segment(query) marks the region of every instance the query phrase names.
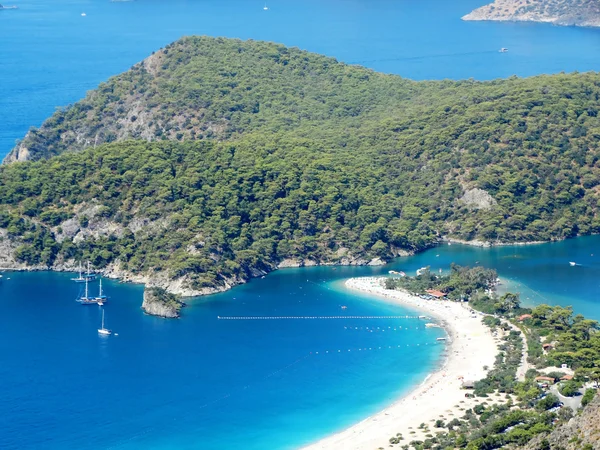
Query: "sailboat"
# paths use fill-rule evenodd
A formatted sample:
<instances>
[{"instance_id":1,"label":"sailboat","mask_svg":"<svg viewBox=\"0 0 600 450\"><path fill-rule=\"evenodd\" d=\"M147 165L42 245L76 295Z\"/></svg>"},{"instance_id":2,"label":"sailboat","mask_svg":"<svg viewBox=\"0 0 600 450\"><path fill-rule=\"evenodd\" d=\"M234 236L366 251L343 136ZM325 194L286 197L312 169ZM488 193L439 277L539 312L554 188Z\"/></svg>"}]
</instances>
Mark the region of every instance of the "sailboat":
<instances>
[{"instance_id":1,"label":"sailboat","mask_svg":"<svg viewBox=\"0 0 600 450\"><path fill-rule=\"evenodd\" d=\"M96 304L97 302L95 298L89 297L88 283L88 279L86 277L85 282L85 292L83 296L76 300L81 304L84 305Z\"/></svg>"},{"instance_id":2,"label":"sailboat","mask_svg":"<svg viewBox=\"0 0 600 450\"><path fill-rule=\"evenodd\" d=\"M98 296L94 299L100 307L101 306L102 306L107 302L108 298L107 296L103 294L102 287L102 280L100 277L99 284L99 292Z\"/></svg>"},{"instance_id":3,"label":"sailboat","mask_svg":"<svg viewBox=\"0 0 600 450\"><path fill-rule=\"evenodd\" d=\"M263 9L266 11L269 10L269 9L266 3L265 4Z\"/></svg>"},{"instance_id":4,"label":"sailboat","mask_svg":"<svg viewBox=\"0 0 600 450\"><path fill-rule=\"evenodd\" d=\"M102 310L102 324L100 329L98 329L98 333L102 335L108 335L112 334L112 331L104 327L104 310Z\"/></svg>"},{"instance_id":5,"label":"sailboat","mask_svg":"<svg viewBox=\"0 0 600 450\"><path fill-rule=\"evenodd\" d=\"M87 271L85 277L85 278L90 281L95 281L96 277L96 274L92 273L90 267L90 263L88 260L87 267Z\"/></svg>"},{"instance_id":6,"label":"sailboat","mask_svg":"<svg viewBox=\"0 0 600 450\"><path fill-rule=\"evenodd\" d=\"M86 279L87 278L83 277L82 270L81 261L79 264L79 276L76 278L71 278L72 281L74 281L78 283L82 283L86 281Z\"/></svg>"}]
</instances>

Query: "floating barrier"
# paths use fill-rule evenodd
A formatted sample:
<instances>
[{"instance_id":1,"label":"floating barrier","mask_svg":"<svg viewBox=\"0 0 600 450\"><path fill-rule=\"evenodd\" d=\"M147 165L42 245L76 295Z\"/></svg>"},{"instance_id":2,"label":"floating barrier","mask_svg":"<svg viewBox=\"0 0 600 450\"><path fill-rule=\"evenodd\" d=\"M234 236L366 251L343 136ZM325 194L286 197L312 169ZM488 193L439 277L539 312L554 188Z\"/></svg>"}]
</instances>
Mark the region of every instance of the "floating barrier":
<instances>
[{"instance_id":1,"label":"floating barrier","mask_svg":"<svg viewBox=\"0 0 600 450\"><path fill-rule=\"evenodd\" d=\"M218 316L217 320L340 320L359 319L364 320L381 319L385 320L388 319L419 319L419 316Z\"/></svg>"},{"instance_id":2,"label":"floating barrier","mask_svg":"<svg viewBox=\"0 0 600 450\"><path fill-rule=\"evenodd\" d=\"M402 327L403 326L393 327L390 326L386 327L373 327L375 326L367 327L360 327L344 326L344 329L350 331L362 331L371 333L384 332L404 331L409 330L415 330L427 328L428 327L406 327L408 326Z\"/></svg>"},{"instance_id":3,"label":"floating barrier","mask_svg":"<svg viewBox=\"0 0 600 450\"><path fill-rule=\"evenodd\" d=\"M345 349L321 350L320 351L310 352L310 355L319 355L339 353L372 351L385 350L396 349L410 347L416 347L433 345L446 344L442 341L436 341L434 342L429 342L412 344L387 345L372 347L364 347Z\"/></svg>"}]
</instances>

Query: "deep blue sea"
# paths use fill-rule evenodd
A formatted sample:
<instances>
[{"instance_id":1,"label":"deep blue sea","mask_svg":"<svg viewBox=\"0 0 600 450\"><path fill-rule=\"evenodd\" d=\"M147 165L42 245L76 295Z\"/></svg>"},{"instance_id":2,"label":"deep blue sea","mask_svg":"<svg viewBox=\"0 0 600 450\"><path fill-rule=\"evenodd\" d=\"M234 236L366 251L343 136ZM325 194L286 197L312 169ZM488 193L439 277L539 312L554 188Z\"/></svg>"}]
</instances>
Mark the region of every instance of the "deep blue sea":
<instances>
[{"instance_id":1,"label":"deep blue sea","mask_svg":"<svg viewBox=\"0 0 600 450\"><path fill-rule=\"evenodd\" d=\"M6 273L0 288L0 449L35 449L219 449L225 446L249 450L292 449L345 427L373 413L424 379L441 362L444 348L435 342L442 331L423 329L418 320L297 320L239 321L218 320L218 316L277 315L415 315L410 311L343 290L342 282L346 277L388 273L392 268L412 272L425 265L446 270L451 262L497 267L505 289L518 289L527 304L546 302L574 306L575 310L600 320L600 237L592 237L536 246L480 249L456 245L442 246L413 257L399 259L383 268L318 268L282 270L229 292L189 302L182 319L169 321L143 315L140 310L142 287L106 282L111 302L105 306L107 326L119 334L102 339L97 334L102 312L98 307L83 307L74 302L78 289L64 273ZM543 24L462 22L460 17L488 0L267 0L268 12L263 0L138 0L130 3L103 0L3 0L20 8L0 12L0 160L33 124L37 126L57 108L76 101L103 80L125 70L160 47L184 35L196 34L271 40L413 79L473 78L488 79L517 75L596 70L600 69L600 29L557 27ZM509 47L509 53L497 53L500 47Z\"/></svg>"}]
</instances>

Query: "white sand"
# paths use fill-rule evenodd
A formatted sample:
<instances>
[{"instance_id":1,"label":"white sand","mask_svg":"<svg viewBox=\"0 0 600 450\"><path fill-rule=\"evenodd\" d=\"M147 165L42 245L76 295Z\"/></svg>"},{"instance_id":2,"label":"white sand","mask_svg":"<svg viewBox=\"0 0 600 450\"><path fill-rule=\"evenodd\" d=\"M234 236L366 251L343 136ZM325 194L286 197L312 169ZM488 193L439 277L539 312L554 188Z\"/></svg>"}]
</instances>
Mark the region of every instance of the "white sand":
<instances>
[{"instance_id":1,"label":"white sand","mask_svg":"<svg viewBox=\"0 0 600 450\"><path fill-rule=\"evenodd\" d=\"M481 316L472 312L467 305L449 301L427 301L403 292L383 289L380 278L353 278L346 281L346 287L366 292L393 302L422 310L427 315L443 321L443 325L450 336L448 347L448 356L443 367L406 396L384 410L341 432L330 436L305 448L304 450L332 449L348 450L389 448L389 439L400 432L404 438L396 448L416 439L423 440L427 433L435 434L439 430L433 427L433 422L438 419L446 421L461 417L464 413L460 408L471 408L481 400L465 398L465 390L461 389L462 379L475 381L485 377L484 366L493 367L495 357L498 352L497 344L488 327L481 322ZM423 422L430 427L428 432L417 429Z\"/></svg>"}]
</instances>

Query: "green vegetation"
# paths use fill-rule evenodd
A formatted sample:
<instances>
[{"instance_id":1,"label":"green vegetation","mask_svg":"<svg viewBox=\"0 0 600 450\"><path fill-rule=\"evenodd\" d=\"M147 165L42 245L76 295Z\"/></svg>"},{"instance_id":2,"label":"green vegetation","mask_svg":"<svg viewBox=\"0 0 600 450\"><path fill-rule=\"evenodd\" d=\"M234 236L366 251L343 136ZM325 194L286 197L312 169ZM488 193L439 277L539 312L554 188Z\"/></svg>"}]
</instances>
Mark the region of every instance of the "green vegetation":
<instances>
[{"instance_id":1,"label":"green vegetation","mask_svg":"<svg viewBox=\"0 0 600 450\"><path fill-rule=\"evenodd\" d=\"M178 315L182 307L185 306L180 297L174 294L167 292L165 289L157 287L150 287L152 288L147 288L144 296L146 302L146 298L154 302L161 302L164 306Z\"/></svg>"},{"instance_id":2,"label":"green vegetation","mask_svg":"<svg viewBox=\"0 0 600 450\"><path fill-rule=\"evenodd\" d=\"M586 390L582 399L582 406L586 406L593 400L596 395L596 389L586 389Z\"/></svg>"},{"instance_id":3,"label":"green vegetation","mask_svg":"<svg viewBox=\"0 0 600 450\"><path fill-rule=\"evenodd\" d=\"M475 382L473 392L476 396L489 399L491 395L506 394L508 401L498 404L482 403L465 411L465 416L446 422L439 419L434 422L436 428L445 430L424 441L413 441L410 445L416 449L432 449L465 448L469 450L484 450L525 445L538 435L546 435L558 425L568 422L573 416L574 411L567 407L559 408L561 402L557 396L546 391L534 378L542 374L537 369L530 369L525 376L525 381L518 381L516 375L522 358L523 346L522 331L527 338L530 362L539 369L566 364L575 370L574 380L560 381L565 373L556 371L544 375L559 383L558 390L563 396L579 396L581 387L587 383L600 381L600 325L595 321L586 319L580 315L573 315L572 309L542 305L532 309L522 308L517 295L509 293L499 297L488 290L496 279L496 273L480 267L471 268L452 265L452 272L446 276L436 276L426 271L416 277L388 278L385 285L389 289L403 289L422 294L427 289L437 289L454 294L447 296L456 299L470 298L469 303L474 309L487 313L483 320L502 340L494 366L484 379ZM596 389L587 389L582 398L581 406L589 405L596 393ZM514 330L508 321L520 327L521 332ZM528 313L522 324L516 318ZM551 346L542 347L542 335L544 343L551 343Z\"/></svg>"},{"instance_id":4,"label":"green vegetation","mask_svg":"<svg viewBox=\"0 0 600 450\"><path fill-rule=\"evenodd\" d=\"M451 264L451 272L447 275L436 275L430 272L429 267L421 271L419 275L414 277L386 278L385 285L387 289L403 289L418 294L425 294L427 289L435 289L447 294L447 297L453 299L470 299L475 293L482 292L493 287L497 279L497 271L478 267L470 268Z\"/></svg>"},{"instance_id":5,"label":"green vegetation","mask_svg":"<svg viewBox=\"0 0 600 450\"><path fill-rule=\"evenodd\" d=\"M599 232L598 199L600 122L597 99L600 95L600 75L592 73L479 82L467 81L415 82L339 63L333 59L264 42L189 37L176 42L91 92L84 100L58 112L25 139L18 150L32 160L53 157L49 160L0 167L0 230L18 247L14 257L23 263L51 266L71 258L90 258L97 269L115 263L131 273L163 272L174 278L187 277L191 287L200 288L228 285L268 270L287 258L339 263L391 257L403 250L417 251L434 245L442 235L496 241L549 240Z\"/></svg>"}]
</instances>

